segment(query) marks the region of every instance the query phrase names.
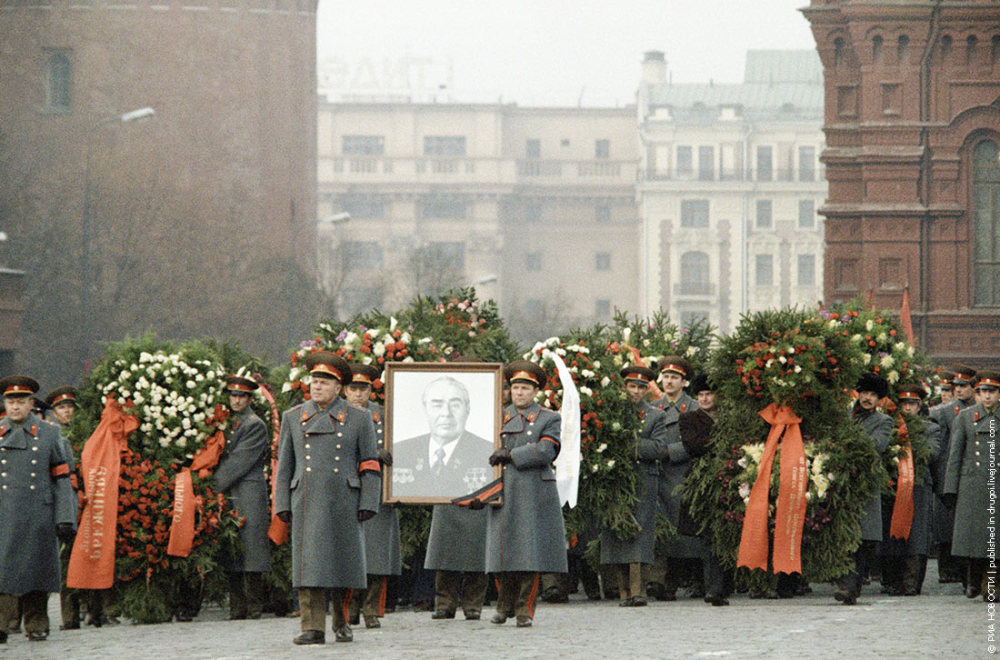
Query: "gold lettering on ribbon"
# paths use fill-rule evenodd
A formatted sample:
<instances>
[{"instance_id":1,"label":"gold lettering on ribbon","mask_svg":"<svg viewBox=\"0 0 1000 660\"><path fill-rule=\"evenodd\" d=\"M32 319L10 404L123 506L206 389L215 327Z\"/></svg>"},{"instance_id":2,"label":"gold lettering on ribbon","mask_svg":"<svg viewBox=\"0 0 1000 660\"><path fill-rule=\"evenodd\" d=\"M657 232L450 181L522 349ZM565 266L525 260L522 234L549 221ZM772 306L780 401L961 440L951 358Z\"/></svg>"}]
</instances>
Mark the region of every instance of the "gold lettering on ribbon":
<instances>
[{"instance_id":1,"label":"gold lettering on ribbon","mask_svg":"<svg viewBox=\"0 0 1000 660\"><path fill-rule=\"evenodd\" d=\"M88 496L89 502L88 506L90 515L84 517L85 531L85 537L88 541L87 546L89 550L89 558L93 560L99 559L103 556L104 548L104 529L103 531L107 494L107 467L97 466L89 471L88 483L93 486Z\"/></svg>"}]
</instances>

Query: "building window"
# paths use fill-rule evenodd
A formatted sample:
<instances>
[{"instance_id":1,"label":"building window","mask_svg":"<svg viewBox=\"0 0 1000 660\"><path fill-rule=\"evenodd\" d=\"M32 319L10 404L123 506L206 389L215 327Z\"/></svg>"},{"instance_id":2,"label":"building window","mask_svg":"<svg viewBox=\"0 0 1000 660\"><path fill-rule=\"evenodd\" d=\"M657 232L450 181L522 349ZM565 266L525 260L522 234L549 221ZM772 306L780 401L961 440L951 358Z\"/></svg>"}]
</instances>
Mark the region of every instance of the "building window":
<instances>
[{"instance_id":1,"label":"building window","mask_svg":"<svg viewBox=\"0 0 1000 660\"><path fill-rule=\"evenodd\" d=\"M541 155L540 139L526 139L526 159L539 159Z\"/></svg>"},{"instance_id":2,"label":"building window","mask_svg":"<svg viewBox=\"0 0 1000 660\"><path fill-rule=\"evenodd\" d=\"M346 315L350 316L383 306L383 292L382 287L378 287L345 287L341 289L341 300L342 312Z\"/></svg>"},{"instance_id":3,"label":"building window","mask_svg":"<svg viewBox=\"0 0 1000 660\"><path fill-rule=\"evenodd\" d=\"M524 220L529 223L540 223L542 215L541 205L536 203L524 204L523 210L524 214Z\"/></svg>"},{"instance_id":4,"label":"building window","mask_svg":"<svg viewBox=\"0 0 1000 660\"><path fill-rule=\"evenodd\" d=\"M69 54L72 51L50 51L46 65L46 101L48 109L59 111L69 110L71 106L72 70Z\"/></svg>"},{"instance_id":5,"label":"building window","mask_svg":"<svg viewBox=\"0 0 1000 660\"><path fill-rule=\"evenodd\" d=\"M463 136L424 136L424 156L464 156L466 153L466 138Z\"/></svg>"},{"instance_id":6,"label":"building window","mask_svg":"<svg viewBox=\"0 0 1000 660\"><path fill-rule=\"evenodd\" d=\"M606 139L595 140L595 159L606 159L610 158L610 142Z\"/></svg>"},{"instance_id":7,"label":"building window","mask_svg":"<svg viewBox=\"0 0 1000 660\"><path fill-rule=\"evenodd\" d=\"M815 256L811 254L798 256L798 270L797 281L799 286L814 286L816 281L815 274Z\"/></svg>"},{"instance_id":8,"label":"building window","mask_svg":"<svg viewBox=\"0 0 1000 660\"><path fill-rule=\"evenodd\" d=\"M709 281L709 258L706 253L697 251L682 253L680 261L680 294L685 295L711 295L711 285Z\"/></svg>"},{"instance_id":9,"label":"building window","mask_svg":"<svg viewBox=\"0 0 1000 660\"><path fill-rule=\"evenodd\" d=\"M813 200L799 200L798 205L798 227L801 229L815 229L815 204Z\"/></svg>"},{"instance_id":10,"label":"building window","mask_svg":"<svg viewBox=\"0 0 1000 660\"><path fill-rule=\"evenodd\" d=\"M707 228L709 225L709 200L682 200L681 205L681 227L688 228Z\"/></svg>"},{"instance_id":11,"label":"building window","mask_svg":"<svg viewBox=\"0 0 1000 660\"><path fill-rule=\"evenodd\" d=\"M1000 306L1000 159L1000 152L997 142L987 140L978 144L973 151L973 286L974 290L973 301L975 306L995 307Z\"/></svg>"},{"instance_id":12,"label":"building window","mask_svg":"<svg viewBox=\"0 0 1000 660\"><path fill-rule=\"evenodd\" d=\"M421 200L419 205L420 213L420 217L426 219L464 219L466 215L467 207L466 199L440 196L431 196Z\"/></svg>"},{"instance_id":13,"label":"building window","mask_svg":"<svg viewBox=\"0 0 1000 660\"><path fill-rule=\"evenodd\" d=\"M465 267L465 256L464 252L465 244L462 242L430 242L426 248L426 254L430 263L436 263L455 271L463 271Z\"/></svg>"},{"instance_id":14,"label":"building window","mask_svg":"<svg viewBox=\"0 0 1000 660\"><path fill-rule=\"evenodd\" d=\"M816 173L815 160L815 148L811 146L800 146L798 150L799 162L799 181L814 181Z\"/></svg>"},{"instance_id":15,"label":"building window","mask_svg":"<svg viewBox=\"0 0 1000 660\"><path fill-rule=\"evenodd\" d=\"M524 306L524 311L526 316L530 319L536 319L542 316L542 303L540 299L534 298L525 299Z\"/></svg>"},{"instance_id":16,"label":"building window","mask_svg":"<svg viewBox=\"0 0 1000 660\"><path fill-rule=\"evenodd\" d=\"M692 147L688 146L677 146L676 167L677 176L689 176L693 174L693 166Z\"/></svg>"},{"instance_id":17,"label":"building window","mask_svg":"<svg viewBox=\"0 0 1000 660\"><path fill-rule=\"evenodd\" d=\"M542 258L541 252L530 252L525 254L525 268L529 271L540 271Z\"/></svg>"},{"instance_id":18,"label":"building window","mask_svg":"<svg viewBox=\"0 0 1000 660\"><path fill-rule=\"evenodd\" d=\"M698 176L699 180L714 180L714 149L710 146L699 147L699 167Z\"/></svg>"},{"instance_id":19,"label":"building window","mask_svg":"<svg viewBox=\"0 0 1000 660\"><path fill-rule=\"evenodd\" d=\"M595 256L595 268L599 271L606 271L610 270L611 254L608 252L598 252Z\"/></svg>"},{"instance_id":20,"label":"building window","mask_svg":"<svg viewBox=\"0 0 1000 660\"><path fill-rule=\"evenodd\" d=\"M597 207L596 206L595 216L595 220L600 223L607 223L611 221L611 211L610 206L602 205Z\"/></svg>"},{"instance_id":21,"label":"building window","mask_svg":"<svg viewBox=\"0 0 1000 660\"><path fill-rule=\"evenodd\" d=\"M342 138L342 153L345 155L382 155L384 152L384 136L376 135L344 135Z\"/></svg>"},{"instance_id":22,"label":"building window","mask_svg":"<svg viewBox=\"0 0 1000 660\"><path fill-rule=\"evenodd\" d=\"M773 225L772 216L772 200L756 200L756 229L771 229Z\"/></svg>"},{"instance_id":23,"label":"building window","mask_svg":"<svg viewBox=\"0 0 1000 660\"><path fill-rule=\"evenodd\" d=\"M349 270L379 270L382 266L382 249L378 242L372 241L346 241L341 244L340 251L343 255L345 268Z\"/></svg>"},{"instance_id":24,"label":"building window","mask_svg":"<svg viewBox=\"0 0 1000 660\"><path fill-rule=\"evenodd\" d=\"M769 181L773 179L773 160L772 147L768 146L759 146L757 149L757 181Z\"/></svg>"},{"instance_id":25,"label":"building window","mask_svg":"<svg viewBox=\"0 0 1000 660\"><path fill-rule=\"evenodd\" d=\"M383 218L385 214L384 202L382 197L378 195L344 195L339 198L338 203L339 207L345 212L349 213L352 218L366 218L376 219Z\"/></svg>"},{"instance_id":26,"label":"building window","mask_svg":"<svg viewBox=\"0 0 1000 660\"><path fill-rule=\"evenodd\" d=\"M595 302L595 318L606 319L611 317L611 304L609 299L597 299Z\"/></svg>"},{"instance_id":27,"label":"building window","mask_svg":"<svg viewBox=\"0 0 1000 660\"><path fill-rule=\"evenodd\" d=\"M761 255L757 255L755 262L756 286L769 286L773 285L773 260L772 255L766 254Z\"/></svg>"}]
</instances>

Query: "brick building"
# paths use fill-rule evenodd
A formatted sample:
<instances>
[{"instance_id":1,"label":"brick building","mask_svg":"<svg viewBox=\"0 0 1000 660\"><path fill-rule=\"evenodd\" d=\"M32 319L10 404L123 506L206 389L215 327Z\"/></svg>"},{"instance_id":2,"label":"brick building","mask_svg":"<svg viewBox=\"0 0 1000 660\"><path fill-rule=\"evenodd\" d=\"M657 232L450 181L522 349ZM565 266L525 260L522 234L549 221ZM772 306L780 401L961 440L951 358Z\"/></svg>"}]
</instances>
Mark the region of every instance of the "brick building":
<instances>
[{"instance_id":1,"label":"brick building","mask_svg":"<svg viewBox=\"0 0 1000 660\"><path fill-rule=\"evenodd\" d=\"M940 360L996 365L1000 351L1000 9L1000 3L989 0L929 2L813 0L803 12L810 22L824 68L826 149L821 159L826 165L830 196L819 212L826 216L825 299L844 300L870 291L878 307L898 308L907 285L919 344Z\"/></svg>"}]
</instances>

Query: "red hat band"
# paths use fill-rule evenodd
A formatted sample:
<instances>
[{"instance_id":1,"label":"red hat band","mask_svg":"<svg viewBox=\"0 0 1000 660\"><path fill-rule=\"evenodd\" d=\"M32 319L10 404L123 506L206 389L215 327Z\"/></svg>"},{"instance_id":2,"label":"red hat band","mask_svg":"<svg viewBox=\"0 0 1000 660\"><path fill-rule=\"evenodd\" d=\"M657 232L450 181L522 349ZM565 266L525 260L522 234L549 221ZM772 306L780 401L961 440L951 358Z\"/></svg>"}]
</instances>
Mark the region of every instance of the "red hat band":
<instances>
[{"instance_id":1,"label":"red hat band","mask_svg":"<svg viewBox=\"0 0 1000 660\"><path fill-rule=\"evenodd\" d=\"M525 380L535 384L537 387L539 384L539 382L535 375L530 372L526 371L517 371L512 374L510 381L513 382L519 380Z\"/></svg>"},{"instance_id":2,"label":"red hat band","mask_svg":"<svg viewBox=\"0 0 1000 660\"><path fill-rule=\"evenodd\" d=\"M661 373L668 371L672 371L686 377L686 370L679 365L675 364L665 364L660 370Z\"/></svg>"}]
</instances>

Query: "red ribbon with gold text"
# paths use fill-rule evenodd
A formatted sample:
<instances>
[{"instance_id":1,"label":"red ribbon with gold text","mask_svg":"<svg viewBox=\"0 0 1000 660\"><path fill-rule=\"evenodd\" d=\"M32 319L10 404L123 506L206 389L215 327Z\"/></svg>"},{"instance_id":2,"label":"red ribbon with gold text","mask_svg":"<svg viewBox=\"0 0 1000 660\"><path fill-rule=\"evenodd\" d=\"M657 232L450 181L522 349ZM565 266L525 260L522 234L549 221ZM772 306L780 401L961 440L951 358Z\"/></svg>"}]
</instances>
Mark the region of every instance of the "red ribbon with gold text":
<instances>
[{"instance_id":1,"label":"red ribbon with gold text","mask_svg":"<svg viewBox=\"0 0 1000 660\"><path fill-rule=\"evenodd\" d=\"M914 506L913 493L915 481L915 470L907 425L900 415L898 420L898 434L902 450L899 458L895 500L890 525L890 537L904 540L908 540L911 529L914 512Z\"/></svg>"},{"instance_id":2,"label":"red ribbon with gold text","mask_svg":"<svg viewBox=\"0 0 1000 660\"><path fill-rule=\"evenodd\" d=\"M790 407L773 403L759 413L771 426L765 445L757 477L753 485L742 528L737 565L768 570L768 531L769 491L773 461L780 442L780 479L776 510L772 565L775 573L801 573L801 551L802 533L807 504L806 497L808 473L800 427L801 419L794 414Z\"/></svg>"},{"instance_id":3,"label":"red ribbon with gold text","mask_svg":"<svg viewBox=\"0 0 1000 660\"><path fill-rule=\"evenodd\" d=\"M271 469L272 491L271 495L272 511L271 520L268 531L268 536L275 545L281 545L288 541L289 535L289 525L278 518L273 511L276 492L276 480L278 457L278 450L280 438L280 415L273 395L266 387L261 386L260 391L269 404L271 414L272 426Z\"/></svg>"},{"instance_id":4,"label":"red ribbon with gold text","mask_svg":"<svg viewBox=\"0 0 1000 660\"><path fill-rule=\"evenodd\" d=\"M81 456L81 472L84 481L85 503L80 519L79 529L72 548L67 577L67 587L85 589L107 589L113 586L114 577L118 503L118 485L121 461L121 450L126 447L127 436L139 426L138 418L125 413L112 392L107 397L99 424L84 446Z\"/></svg>"},{"instance_id":5,"label":"red ribbon with gold text","mask_svg":"<svg viewBox=\"0 0 1000 660\"><path fill-rule=\"evenodd\" d=\"M210 475L212 470L217 464L225 447L226 438L223 430L219 429L206 441L205 445L194 457L190 466L179 471L175 477L173 514L167 550L169 556L188 557L192 549L195 533L195 520L203 505L202 498L195 495L191 471L198 471L200 477L204 478ZM214 417L208 422L214 425L226 419L228 415L221 405L216 405Z\"/></svg>"}]
</instances>

